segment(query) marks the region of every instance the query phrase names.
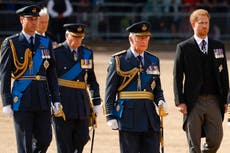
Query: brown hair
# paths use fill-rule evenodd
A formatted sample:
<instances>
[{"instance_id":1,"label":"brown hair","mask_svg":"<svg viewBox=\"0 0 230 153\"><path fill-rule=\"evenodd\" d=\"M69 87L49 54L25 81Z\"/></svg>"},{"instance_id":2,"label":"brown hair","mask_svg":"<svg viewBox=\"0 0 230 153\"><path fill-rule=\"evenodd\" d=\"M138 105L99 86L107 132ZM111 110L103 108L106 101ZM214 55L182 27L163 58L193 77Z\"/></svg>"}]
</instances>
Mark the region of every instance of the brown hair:
<instances>
[{"instance_id":1,"label":"brown hair","mask_svg":"<svg viewBox=\"0 0 230 153\"><path fill-rule=\"evenodd\" d=\"M207 16L210 20L210 15L207 10L203 9L198 9L194 11L193 11L190 16L190 23L195 22L198 20L198 16Z\"/></svg>"}]
</instances>

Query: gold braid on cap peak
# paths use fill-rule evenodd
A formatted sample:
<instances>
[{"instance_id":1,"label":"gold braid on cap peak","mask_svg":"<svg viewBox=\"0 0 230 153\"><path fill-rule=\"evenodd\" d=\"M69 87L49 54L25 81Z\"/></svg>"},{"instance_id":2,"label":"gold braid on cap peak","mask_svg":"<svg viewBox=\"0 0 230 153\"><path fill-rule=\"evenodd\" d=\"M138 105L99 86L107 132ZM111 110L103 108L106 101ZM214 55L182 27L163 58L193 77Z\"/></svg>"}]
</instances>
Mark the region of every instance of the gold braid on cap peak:
<instances>
[{"instance_id":1,"label":"gold braid on cap peak","mask_svg":"<svg viewBox=\"0 0 230 153\"><path fill-rule=\"evenodd\" d=\"M118 88L117 90L120 91L124 89L132 80L139 71L138 67L137 69L136 67L128 71L122 71L120 68L120 61L118 56L115 56L116 64L116 68L118 75L123 76L121 77L125 77L124 78L121 84Z\"/></svg>"},{"instance_id":2,"label":"gold braid on cap peak","mask_svg":"<svg viewBox=\"0 0 230 153\"><path fill-rule=\"evenodd\" d=\"M11 77L16 80L22 76L25 72L27 70L28 64L30 68L31 66L32 68L32 52L28 47L25 51L24 58L24 62L22 63L19 62L16 52L14 45L12 40L11 39L9 40L12 52L14 64L16 68L16 69L13 73L14 76ZM21 71L20 73L16 75L16 74L20 69Z\"/></svg>"}]
</instances>

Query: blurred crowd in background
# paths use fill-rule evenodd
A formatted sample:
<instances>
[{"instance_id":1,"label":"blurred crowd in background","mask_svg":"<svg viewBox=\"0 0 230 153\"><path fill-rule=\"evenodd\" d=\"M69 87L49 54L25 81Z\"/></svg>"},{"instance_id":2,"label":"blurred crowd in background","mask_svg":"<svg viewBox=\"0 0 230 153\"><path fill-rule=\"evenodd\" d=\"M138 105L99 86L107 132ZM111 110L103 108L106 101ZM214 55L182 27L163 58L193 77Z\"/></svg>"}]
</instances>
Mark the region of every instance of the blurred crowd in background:
<instances>
[{"instance_id":1,"label":"blurred crowd in background","mask_svg":"<svg viewBox=\"0 0 230 153\"><path fill-rule=\"evenodd\" d=\"M153 35L156 39L178 39L187 37L193 33L190 25L188 16L190 12L196 8L203 8L208 10L211 15L211 24L210 35L216 39L230 40L230 29L228 28L230 25L230 0L140 0L66 0L47 0L39 1L35 0L31 1L27 0L0 0L0 18L4 18L5 22L0 22L0 36L4 36L9 35L21 28L16 25L20 22L16 22L17 17L14 11L21 7L30 4L37 4L43 7L47 7L50 17L49 31L55 33L57 41L60 42L64 39L63 34L58 35L62 28L61 25L67 22L81 22L88 25L88 30L89 38L94 39L112 39L116 38L121 39L126 37L124 30L129 24L142 20L146 20L151 23ZM51 3L56 3L60 6L55 9L51 6L48 5ZM69 1L71 6L65 5L65 1ZM55 15L55 11L59 13L65 15ZM59 23L53 20L64 20Z\"/></svg>"}]
</instances>

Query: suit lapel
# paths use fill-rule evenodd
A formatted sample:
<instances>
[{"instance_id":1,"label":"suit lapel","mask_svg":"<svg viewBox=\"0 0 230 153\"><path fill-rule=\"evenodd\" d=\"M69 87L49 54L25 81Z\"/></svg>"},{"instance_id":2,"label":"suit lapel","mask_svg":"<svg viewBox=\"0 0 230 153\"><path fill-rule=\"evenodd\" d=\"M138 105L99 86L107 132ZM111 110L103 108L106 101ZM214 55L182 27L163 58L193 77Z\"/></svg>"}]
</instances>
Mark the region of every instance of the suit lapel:
<instances>
[{"instance_id":1,"label":"suit lapel","mask_svg":"<svg viewBox=\"0 0 230 153\"><path fill-rule=\"evenodd\" d=\"M23 48L29 48L29 44L26 38L23 34L22 31L19 35L19 42L22 46L23 44Z\"/></svg>"},{"instance_id":2,"label":"suit lapel","mask_svg":"<svg viewBox=\"0 0 230 153\"><path fill-rule=\"evenodd\" d=\"M126 59L132 66L137 67L139 66L139 64L137 60L134 56L130 49L128 49L127 52L127 54L125 58L126 58Z\"/></svg>"},{"instance_id":3,"label":"suit lapel","mask_svg":"<svg viewBox=\"0 0 230 153\"><path fill-rule=\"evenodd\" d=\"M66 50L67 54L65 53L68 57L69 59L74 60L73 55L72 57L72 53L69 46L68 45L66 41L62 43L64 44L63 45Z\"/></svg>"},{"instance_id":4,"label":"suit lapel","mask_svg":"<svg viewBox=\"0 0 230 153\"><path fill-rule=\"evenodd\" d=\"M190 41L193 45L195 47L192 47L192 48L196 47L195 48L196 52L200 53L201 51L199 47L199 45L194 38L195 37L191 37Z\"/></svg>"},{"instance_id":5,"label":"suit lapel","mask_svg":"<svg viewBox=\"0 0 230 153\"><path fill-rule=\"evenodd\" d=\"M214 48L213 45L214 42L210 39L208 41L208 52L210 57L211 57L213 64L212 64L214 68L215 72L217 72L216 75L218 75L217 69L217 65L216 60L213 49Z\"/></svg>"},{"instance_id":6,"label":"suit lapel","mask_svg":"<svg viewBox=\"0 0 230 153\"><path fill-rule=\"evenodd\" d=\"M152 64L152 62L150 58L149 59L149 55L148 57L146 52L144 52L144 70L146 70L148 66Z\"/></svg>"},{"instance_id":7,"label":"suit lapel","mask_svg":"<svg viewBox=\"0 0 230 153\"><path fill-rule=\"evenodd\" d=\"M34 49L37 49L40 44L40 40L38 35L36 33L35 35L35 40Z\"/></svg>"}]
</instances>

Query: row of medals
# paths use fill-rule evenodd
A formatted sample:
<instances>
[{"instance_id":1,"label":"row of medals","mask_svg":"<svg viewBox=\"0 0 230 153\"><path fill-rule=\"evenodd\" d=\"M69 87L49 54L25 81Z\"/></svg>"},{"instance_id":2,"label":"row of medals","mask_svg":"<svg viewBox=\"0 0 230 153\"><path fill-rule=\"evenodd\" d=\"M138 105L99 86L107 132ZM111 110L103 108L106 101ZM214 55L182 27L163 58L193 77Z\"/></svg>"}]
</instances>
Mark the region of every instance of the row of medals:
<instances>
[{"instance_id":1,"label":"row of medals","mask_svg":"<svg viewBox=\"0 0 230 153\"><path fill-rule=\"evenodd\" d=\"M49 66L49 63L47 59L51 59L50 58L49 50L47 49L42 49L41 51L42 55L42 59L44 59L45 60L43 64L43 65L46 70Z\"/></svg>"}]
</instances>

